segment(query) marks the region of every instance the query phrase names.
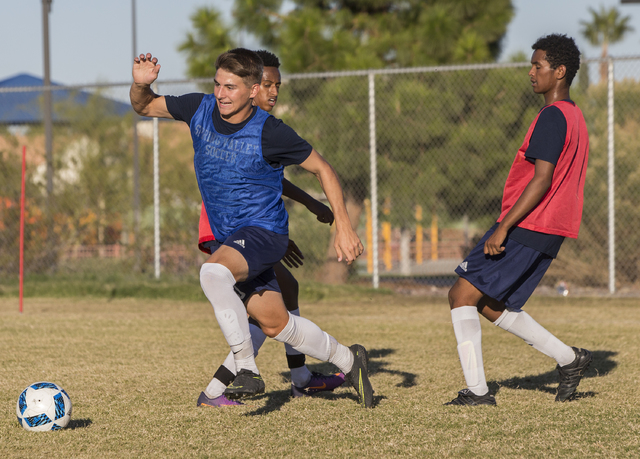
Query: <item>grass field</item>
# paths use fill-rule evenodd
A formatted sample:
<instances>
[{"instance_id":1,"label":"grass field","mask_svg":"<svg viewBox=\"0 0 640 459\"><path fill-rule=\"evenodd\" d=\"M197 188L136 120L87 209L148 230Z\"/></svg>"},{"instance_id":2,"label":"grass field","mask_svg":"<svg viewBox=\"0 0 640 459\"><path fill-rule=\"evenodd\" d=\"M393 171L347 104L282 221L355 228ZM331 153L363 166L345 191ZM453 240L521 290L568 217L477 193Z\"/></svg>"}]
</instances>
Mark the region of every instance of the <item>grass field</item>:
<instances>
[{"instance_id":1,"label":"grass field","mask_svg":"<svg viewBox=\"0 0 640 459\"><path fill-rule=\"evenodd\" d=\"M357 295L340 291L314 302L302 302L301 311L344 344L361 343L369 348L376 407L367 411L358 405L352 388L344 388L311 398L291 400L283 345L267 341L257 360L267 385L266 394L248 400L247 406L219 409L197 408L195 401L228 350L207 302L153 299L29 298L21 315L15 298L0 298L0 457L140 458L155 457L240 457L247 458L312 457L459 457L463 458L632 457L640 456L640 339L640 311L637 300L533 297L526 311L565 342L594 351L594 362L579 387L577 400L567 403L554 403L557 375L554 362L511 335L483 320L484 357L489 385L496 393L497 407L442 407L464 386L446 299L364 291ZM16 422L15 407L19 393L29 384L43 379L63 385L73 401L73 418L68 428L58 432L32 433L24 431ZM333 366L308 359L311 370L331 371Z\"/></svg>"}]
</instances>

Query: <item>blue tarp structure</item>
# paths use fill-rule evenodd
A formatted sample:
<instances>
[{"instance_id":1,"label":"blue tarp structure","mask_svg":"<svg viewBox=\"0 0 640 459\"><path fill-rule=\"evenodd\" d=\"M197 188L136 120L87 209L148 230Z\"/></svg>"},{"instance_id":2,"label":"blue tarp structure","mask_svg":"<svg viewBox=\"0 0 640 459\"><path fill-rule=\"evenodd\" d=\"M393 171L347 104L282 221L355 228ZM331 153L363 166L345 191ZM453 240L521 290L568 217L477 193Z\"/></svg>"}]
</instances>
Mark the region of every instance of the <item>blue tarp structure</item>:
<instances>
[{"instance_id":1,"label":"blue tarp structure","mask_svg":"<svg viewBox=\"0 0 640 459\"><path fill-rule=\"evenodd\" d=\"M38 90L26 91L0 92L0 124L22 125L27 124L39 124L43 122L42 109L43 90ZM72 100L75 104L85 105L94 94L80 90L62 89L52 89L53 112L53 123L66 122L56 113L55 106L58 102ZM43 79L27 74L20 74L0 81L0 88L21 87L43 87ZM103 98L108 104L109 110L118 115L124 115L132 111L131 105L109 99ZM51 86L63 86L52 82Z\"/></svg>"}]
</instances>

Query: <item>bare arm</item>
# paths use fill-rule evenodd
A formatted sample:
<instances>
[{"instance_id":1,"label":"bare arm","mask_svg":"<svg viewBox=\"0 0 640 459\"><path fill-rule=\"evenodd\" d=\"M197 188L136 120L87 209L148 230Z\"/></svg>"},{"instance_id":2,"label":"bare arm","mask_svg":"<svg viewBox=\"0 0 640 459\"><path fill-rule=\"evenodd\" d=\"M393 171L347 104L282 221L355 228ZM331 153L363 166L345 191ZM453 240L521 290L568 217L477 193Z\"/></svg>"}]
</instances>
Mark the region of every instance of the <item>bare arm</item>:
<instances>
[{"instance_id":1,"label":"bare arm","mask_svg":"<svg viewBox=\"0 0 640 459\"><path fill-rule=\"evenodd\" d=\"M498 226L495 231L486 241L484 247L484 253L492 256L503 252L504 248L502 245L506 238L510 228L516 224L529 212L537 205L550 188L555 167L553 163L537 159L535 163L535 171L534 176L525 188L523 192L514 205L505 216Z\"/></svg>"},{"instance_id":2,"label":"bare arm","mask_svg":"<svg viewBox=\"0 0 640 459\"><path fill-rule=\"evenodd\" d=\"M314 149L309 156L300 166L312 173L316 176L331 206L335 217L336 229L335 241L334 245L339 261L346 259L347 264L351 264L364 250L362 243L356 233L352 228L346 208L343 192L336 173L332 166Z\"/></svg>"},{"instance_id":3,"label":"bare arm","mask_svg":"<svg viewBox=\"0 0 640 459\"><path fill-rule=\"evenodd\" d=\"M331 209L324 204L310 196L310 195L303 190L299 188L286 179L283 179L282 183L283 185L283 195L304 205L311 212L317 216L317 220L323 223L327 223L330 225L334 222L334 217Z\"/></svg>"},{"instance_id":4,"label":"bare arm","mask_svg":"<svg viewBox=\"0 0 640 459\"><path fill-rule=\"evenodd\" d=\"M174 119L167 110L165 98L154 93L151 89L151 85L158 77L159 71L161 66L157 64L158 60L149 53L134 58L133 71L132 69L133 81L130 91L130 98L133 109L141 116L165 118Z\"/></svg>"}]
</instances>

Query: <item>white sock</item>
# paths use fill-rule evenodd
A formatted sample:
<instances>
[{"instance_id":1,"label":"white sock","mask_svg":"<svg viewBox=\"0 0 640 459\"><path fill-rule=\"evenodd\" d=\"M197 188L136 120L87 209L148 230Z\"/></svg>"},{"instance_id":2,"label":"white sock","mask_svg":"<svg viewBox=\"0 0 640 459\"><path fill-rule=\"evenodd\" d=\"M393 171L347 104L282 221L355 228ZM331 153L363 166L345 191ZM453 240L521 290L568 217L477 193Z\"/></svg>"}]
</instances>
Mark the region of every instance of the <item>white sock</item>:
<instances>
[{"instance_id":1,"label":"white sock","mask_svg":"<svg viewBox=\"0 0 640 459\"><path fill-rule=\"evenodd\" d=\"M296 350L290 345L286 343L285 344L285 351L287 355L297 355L302 354L302 353ZM292 315L296 315L294 316L300 317L300 313L299 309L297 309L288 312Z\"/></svg>"},{"instance_id":2,"label":"white sock","mask_svg":"<svg viewBox=\"0 0 640 459\"><path fill-rule=\"evenodd\" d=\"M224 392L227 386L222 382L214 376L207 387L204 391L206 396L212 399L222 395ZM235 375L237 374L233 352L229 352L223 364L223 366L233 374Z\"/></svg>"},{"instance_id":3,"label":"white sock","mask_svg":"<svg viewBox=\"0 0 640 459\"><path fill-rule=\"evenodd\" d=\"M293 384L298 387L303 387L307 385L311 379L312 374L306 365L294 368L290 368L291 378ZM298 355L302 355L302 353L296 350L290 345L285 343L285 351L288 356ZM293 315L300 317L300 312L299 308L288 312Z\"/></svg>"},{"instance_id":4,"label":"white sock","mask_svg":"<svg viewBox=\"0 0 640 459\"><path fill-rule=\"evenodd\" d=\"M258 356L259 349L260 349L266 339L266 336L259 327L253 323L249 323L250 330L254 354L254 358ZM205 390L205 395L210 398L215 398L223 394L227 386L214 376ZM235 376L237 374L233 352L230 351L222 365L224 367Z\"/></svg>"},{"instance_id":5,"label":"white sock","mask_svg":"<svg viewBox=\"0 0 640 459\"><path fill-rule=\"evenodd\" d=\"M277 341L289 344L298 351L304 354L322 361L328 361L334 364L344 373L348 373L353 365L353 355L347 347L337 342L337 340L323 331L314 323L304 318L289 314L289 322L285 327L274 339Z\"/></svg>"},{"instance_id":6,"label":"white sock","mask_svg":"<svg viewBox=\"0 0 640 459\"><path fill-rule=\"evenodd\" d=\"M481 341L481 326L476 306L463 306L451 310L451 314L454 332L458 344L457 348L463 372L468 389L476 395L485 395L489 390L486 381L483 364Z\"/></svg>"},{"instance_id":7,"label":"white sock","mask_svg":"<svg viewBox=\"0 0 640 459\"><path fill-rule=\"evenodd\" d=\"M249 324L254 352L254 358L258 356L259 350L266 338L266 336L258 326L252 323ZM226 385L214 376L214 377L204 391L208 398L215 398L223 394L226 387ZM237 374L233 352L230 351L222 365L224 367L235 376Z\"/></svg>"},{"instance_id":8,"label":"white sock","mask_svg":"<svg viewBox=\"0 0 640 459\"><path fill-rule=\"evenodd\" d=\"M501 316L494 323L494 324L522 339L533 348L554 359L561 366L572 363L575 359L575 353L571 347L566 345L538 323L525 311L505 309Z\"/></svg>"},{"instance_id":9,"label":"white sock","mask_svg":"<svg viewBox=\"0 0 640 459\"><path fill-rule=\"evenodd\" d=\"M200 280L202 289L212 305L218 322L222 332L234 355L236 369L248 369L259 375L259 372L255 363L253 349L246 310L243 303L234 291L235 280L231 272L225 266L215 263L204 263L200 272Z\"/></svg>"},{"instance_id":10,"label":"white sock","mask_svg":"<svg viewBox=\"0 0 640 459\"><path fill-rule=\"evenodd\" d=\"M205 395L210 399L214 399L222 395L227 387L222 382L215 378L214 377L204 391Z\"/></svg>"}]
</instances>

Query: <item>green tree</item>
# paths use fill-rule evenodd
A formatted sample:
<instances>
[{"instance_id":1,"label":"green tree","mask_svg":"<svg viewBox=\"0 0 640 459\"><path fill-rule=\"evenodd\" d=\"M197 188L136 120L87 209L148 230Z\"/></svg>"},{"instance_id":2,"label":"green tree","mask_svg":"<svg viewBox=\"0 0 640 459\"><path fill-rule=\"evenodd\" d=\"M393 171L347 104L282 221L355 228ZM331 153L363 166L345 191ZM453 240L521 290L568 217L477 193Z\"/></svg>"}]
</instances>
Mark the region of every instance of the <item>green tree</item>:
<instances>
[{"instance_id":1,"label":"green tree","mask_svg":"<svg viewBox=\"0 0 640 459\"><path fill-rule=\"evenodd\" d=\"M601 5L599 12L590 7L591 21L581 21L581 33L593 46L601 46L600 81L603 82L607 80L607 67L608 47L609 45L623 40L626 35L634 30L629 24L630 16L624 16L623 18L617 8L613 7L606 9Z\"/></svg>"},{"instance_id":2,"label":"green tree","mask_svg":"<svg viewBox=\"0 0 640 459\"><path fill-rule=\"evenodd\" d=\"M121 241L121 233L128 228L131 209L131 189L123 177L128 177L131 160L129 146L130 116L124 118L117 114L111 101L98 93L91 96L85 104L78 104L73 97L57 104L56 111L69 122L56 127L57 148L56 163L56 193L57 211L66 216L65 229L60 236L63 247L78 244L113 244Z\"/></svg>"},{"instance_id":3,"label":"green tree","mask_svg":"<svg viewBox=\"0 0 640 459\"><path fill-rule=\"evenodd\" d=\"M21 165L20 148L15 138L9 132L3 132L2 137L9 145L7 150L0 150L0 273L4 277L10 277L17 276L19 272L20 248L21 179L22 175ZM24 269L26 273L40 271L47 267L42 265L42 254L46 249L42 247L42 242L48 230L44 216L45 202L44 189L40 189L33 182L35 166L27 161L25 179L25 194Z\"/></svg>"},{"instance_id":4,"label":"green tree","mask_svg":"<svg viewBox=\"0 0 640 459\"><path fill-rule=\"evenodd\" d=\"M187 56L187 71L190 77L213 77L215 73L215 62L218 55L237 46L231 37L231 28L225 26L220 13L211 7L201 7L192 14L191 19L194 30L188 33L186 40L179 45L178 50L184 52Z\"/></svg>"},{"instance_id":5,"label":"green tree","mask_svg":"<svg viewBox=\"0 0 640 459\"><path fill-rule=\"evenodd\" d=\"M500 44L513 13L511 0L366 0L293 0L293 9L286 14L281 13L282 1L235 0L234 15L238 27L251 33L277 53L283 61L283 68L290 72L329 71L458 63L486 62L495 59L500 54Z\"/></svg>"},{"instance_id":6,"label":"green tree","mask_svg":"<svg viewBox=\"0 0 640 459\"><path fill-rule=\"evenodd\" d=\"M56 207L57 222L61 250L76 245L108 245L120 243L127 246L133 242L143 255L142 269L152 264L154 244L153 157L153 142L149 136L140 135L140 156L141 176L141 217L139 237L134 242L130 237L133 224L130 175L131 153L130 115L123 117L116 114L109 99L95 93L85 104L78 105L72 97L56 106L56 112L69 123L56 125ZM160 187L162 243L165 252L163 272L190 270L194 259L199 255L196 246L198 213L200 204L198 189L193 173L190 138L183 135L185 127L176 123L160 122ZM187 247L191 249L186 255L170 250L174 247ZM138 127L142 132L149 121L140 121Z\"/></svg>"}]
</instances>

